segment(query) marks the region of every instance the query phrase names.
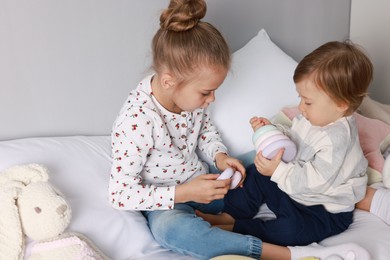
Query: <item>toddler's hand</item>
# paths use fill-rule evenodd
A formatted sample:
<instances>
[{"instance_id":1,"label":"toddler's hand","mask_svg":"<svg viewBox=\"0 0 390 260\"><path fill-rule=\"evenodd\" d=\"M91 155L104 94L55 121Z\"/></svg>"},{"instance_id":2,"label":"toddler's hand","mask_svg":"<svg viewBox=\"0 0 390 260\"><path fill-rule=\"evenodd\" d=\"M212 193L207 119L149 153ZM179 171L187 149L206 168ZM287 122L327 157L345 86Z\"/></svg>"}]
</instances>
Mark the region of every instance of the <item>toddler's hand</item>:
<instances>
[{"instance_id":1,"label":"toddler's hand","mask_svg":"<svg viewBox=\"0 0 390 260\"><path fill-rule=\"evenodd\" d=\"M255 156L254 163L258 172L265 176L272 176L272 175L278 166L282 159L281 159L283 155L284 151L284 149L280 149L276 155L275 156L275 157L270 160L266 158L262 155L261 151Z\"/></svg>"},{"instance_id":2,"label":"toddler's hand","mask_svg":"<svg viewBox=\"0 0 390 260\"><path fill-rule=\"evenodd\" d=\"M267 119L263 117L253 117L250 119L250 123L252 127L253 131L255 131L259 128L265 125L268 125L272 123Z\"/></svg>"}]
</instances>

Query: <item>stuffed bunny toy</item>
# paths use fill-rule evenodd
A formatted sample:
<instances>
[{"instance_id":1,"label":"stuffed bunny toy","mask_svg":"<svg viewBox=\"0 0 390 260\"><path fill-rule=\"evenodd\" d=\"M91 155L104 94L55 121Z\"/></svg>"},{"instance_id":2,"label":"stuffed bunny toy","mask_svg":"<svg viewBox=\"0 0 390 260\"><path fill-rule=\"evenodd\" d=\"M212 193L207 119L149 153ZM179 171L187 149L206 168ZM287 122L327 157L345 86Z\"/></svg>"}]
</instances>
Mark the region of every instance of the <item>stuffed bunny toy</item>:
<instances>
[{"instance_id":1,"label":"stuffed bunny toy","mask_svg":"<svg viewBox=\"0 0 390 260\"><path fill-rule=\"evenodd\" d=\"M0 173L0 259L23 259L25 252L25 238L26 236L35 241L35 244L31 247L29 259L62 259L66 260L75 259L109 259L90 241L84 236L78 233L64 232L71 220L71 208L61 193L48 182L49 177L47 168L42 165L36 164L27 164L25 165L17 165L9 168Z\"/></svg>"}]
</instances>

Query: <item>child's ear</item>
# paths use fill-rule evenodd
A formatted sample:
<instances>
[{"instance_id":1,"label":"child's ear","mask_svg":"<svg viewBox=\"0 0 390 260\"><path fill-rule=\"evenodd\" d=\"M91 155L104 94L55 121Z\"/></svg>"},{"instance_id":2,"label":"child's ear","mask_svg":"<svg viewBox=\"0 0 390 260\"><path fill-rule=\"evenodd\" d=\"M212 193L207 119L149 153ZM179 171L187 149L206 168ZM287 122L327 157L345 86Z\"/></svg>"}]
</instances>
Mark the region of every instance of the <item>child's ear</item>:
<instances>
[{"instance_id":1,"label":"child's ear","mask_svg":"<svg viewBox=\"0 0 390 260\"><path fill-rule=\"evenodd\" d=\"M175 82L175 77L170 73L165 72L165 73L162 74L160 78L161 82L161 86L166 89L168 89L172 88L176 85Z\"/></svg>"},{"instance_id":2,"label":"child's ear","mask_svg":"<svg viewBox=\"0 0 390 260\"><path fill-rule=\"evenodd\" d=\"M342 103L337 106L339 111L343 113L344 114L348 111L349 107L349 104L347 103Z\"/></svg>"}]
</instances>

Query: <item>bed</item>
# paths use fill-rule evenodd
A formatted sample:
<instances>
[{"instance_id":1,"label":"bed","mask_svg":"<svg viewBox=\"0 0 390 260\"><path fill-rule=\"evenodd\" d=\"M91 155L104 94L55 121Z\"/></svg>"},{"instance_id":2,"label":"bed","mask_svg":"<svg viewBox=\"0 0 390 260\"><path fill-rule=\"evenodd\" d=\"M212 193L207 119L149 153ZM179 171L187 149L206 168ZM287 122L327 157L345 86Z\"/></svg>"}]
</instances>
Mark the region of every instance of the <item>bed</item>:
<instances>
[{"instance_id":1,"label":"bed","mask_svg":"<svg viewBox=\"0 0 390 260\"><path fill-rule=\"evenodd\" d=\"M108 202L107 187L111 163L110 128L129 90L146 73L150 61L149 42L156 28L160 10L166 6L169 1L118 1L114 3L102 1L69 1L59 3L43 0L34 6L26 0L23 7L11 0L5 0L0 18L1 38L0 53L5 59L0 60L0 68L7 72L1 79L0 114L2 129L0 133L0 172L14 164L37 163L46 165L50 171L50 181L64 193L72 208L73 218L68 230L82 233L91 239L111 259L193 259L187 256L181 256L159 246L154 240L142 215L138 212L126 212L113 209ZM248 121L252 115L269 116L273 121L290 120L282 108L296 106L298 98L291 78L297 62L306 53L328 40L343 40L348 38L350 1L332 0L314 1L306 0L282 1L264 1L250 0L240 1L214 0L207 1L209 9L206 19L216 25L226 37L234 52L232 70L218 92L216 102L211 107L214 119L232 155L238 157L246 164L251 163L254 155L250 128ZM378 218L366 212L356 210L353 223L344 233L321 241L322 245L334 245L346 242L355 242L367 249L375 260L386 260L390 254L390 227ZM390 126L384 122L376 119L365 117L361 129L372 127L380 130L374 137L362 130L367 157L371 155L369 171L371 183L380 183L383 162L376 161L390 144ZM145 25L142 30L137 29L136 23ZM27 252L33 242L28 240ZM21 44L19 40L31 40ZM72 14L72 21L67 20Z\"/></svg>"}]
</instances>

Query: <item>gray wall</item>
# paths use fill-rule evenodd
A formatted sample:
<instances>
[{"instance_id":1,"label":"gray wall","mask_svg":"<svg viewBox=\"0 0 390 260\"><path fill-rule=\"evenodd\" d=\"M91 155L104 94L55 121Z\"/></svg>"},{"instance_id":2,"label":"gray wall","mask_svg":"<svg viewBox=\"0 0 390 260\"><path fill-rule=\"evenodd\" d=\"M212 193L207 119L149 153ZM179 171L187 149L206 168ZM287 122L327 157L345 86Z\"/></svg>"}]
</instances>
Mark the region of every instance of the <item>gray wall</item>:
<instances>
[{"instance_id":1,"label":"gray wall","mask_svg":"<svg viewBox=\"0 0 390 260\"><path fill-rule=\"evenodd\" d=\"M101 0L0 0L0 140L32 136L93 135L109 134L113 122L130 89L134 88L136 83L148 70L150 58L150 41L158 26L160 11L168 5L168 0L145 0L139 1L117 0L113 1ZM227 38L234 51L242 46L262 28L266 29L270 36L280 47L297 60L325 41L338 39L342 40L348 37L350 0L209 0L206 20L215 24Z\"/></svg>"},{"instance_id":2,"label":"gray wall","mask_svg":"<svg viewBox=\"0 0 390 260\"><path fill-rule=\"evenodd\" d=\"M273 41L286 52L298 61L306 54L325 42L335 40L346 40L349 36L350 10L351 0L345 0L245 0L241 1L233 0L228 0L216 1L208 1L209 10L207 17L210 21L220 28L230 42L233 49L237 49L248 41L248 35L255 35L261 28L265 28ZM224 3L222 7L221 2Z\"/></svg>"},{"instance_id":3,"label":"gray wall","mask_svg":"<svg viewBox=\"0 0 390 260\"><path fill-rule=\"evenodd\" d=\"M390 105L390 52L388 51L390 44L390 18L389 14L390 6L390 1L376 0L372 0L368 1L364 0L354 0L351 9L351 23L350 36L353 41L363 46L368 53L374 65L374 79L372 85L369 90L370 97L380 102L385 103Z\"/></svg>"}]
</instances>

